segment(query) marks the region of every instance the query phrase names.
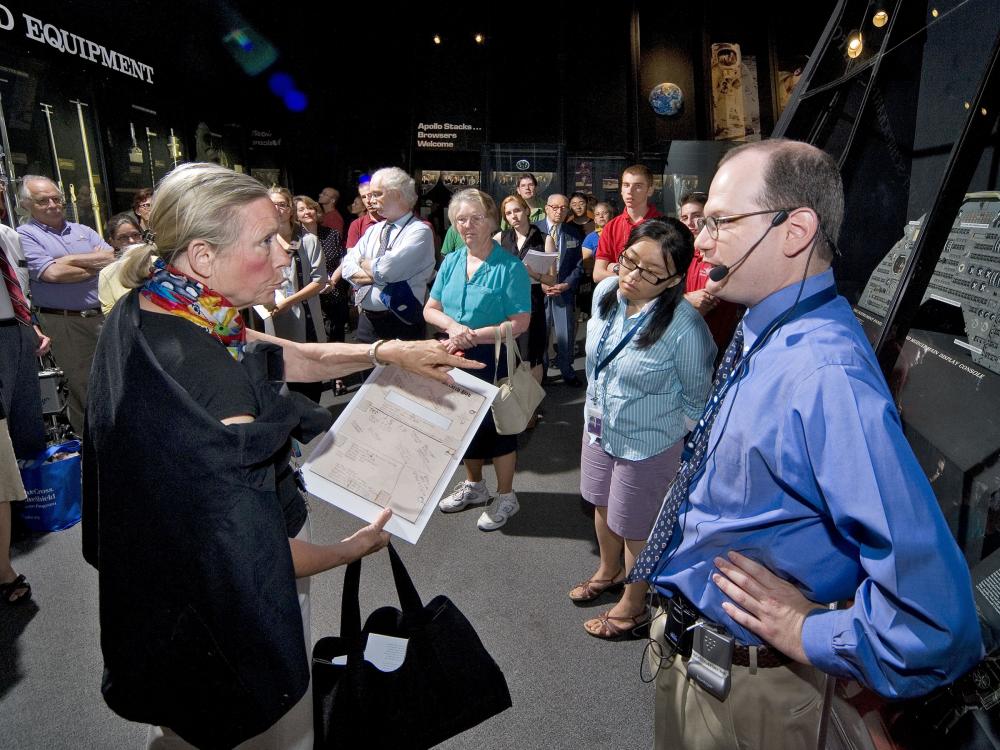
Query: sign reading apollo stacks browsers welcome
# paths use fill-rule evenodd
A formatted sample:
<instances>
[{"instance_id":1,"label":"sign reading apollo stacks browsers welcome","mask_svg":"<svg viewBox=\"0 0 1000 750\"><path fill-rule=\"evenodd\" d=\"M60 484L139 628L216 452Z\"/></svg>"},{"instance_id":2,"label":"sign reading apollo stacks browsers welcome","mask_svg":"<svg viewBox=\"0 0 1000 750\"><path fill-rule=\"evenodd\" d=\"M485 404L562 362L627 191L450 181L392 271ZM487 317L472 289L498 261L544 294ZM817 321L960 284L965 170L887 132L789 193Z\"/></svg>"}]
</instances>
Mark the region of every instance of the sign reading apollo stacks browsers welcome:
<instances>
[{"instance_id":1,"label":"sign reading apollo stacks browsers welcome","mask_svg":"<svg viewBox=\"0 0 1000 750\"><path fill-rule=\"evenodd\" d=\"M153 68L148 65L66 30L25 13L21 13L27 38L49 46L63 53L79 56L89 62L98 63L106 67L150 84L153 84ZM0 30L11 31L15 29L15 15L5 6L0 4Z\"/></svg>"}]
</instances>

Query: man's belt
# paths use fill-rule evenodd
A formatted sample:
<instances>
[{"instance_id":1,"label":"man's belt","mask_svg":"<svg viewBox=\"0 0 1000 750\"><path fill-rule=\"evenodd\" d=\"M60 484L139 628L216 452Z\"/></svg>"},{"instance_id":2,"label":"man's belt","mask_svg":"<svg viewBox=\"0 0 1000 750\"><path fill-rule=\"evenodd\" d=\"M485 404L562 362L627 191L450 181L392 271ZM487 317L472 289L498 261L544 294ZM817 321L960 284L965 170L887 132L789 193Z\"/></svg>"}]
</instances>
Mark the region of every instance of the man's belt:
<instances>
[{"instance_id":1,"label":"man's belt","mask_svg":"<svg viewBox=\"0 0 1000 750\"><path fill-rule=\"evenodd\" d=\"M86 318L99 316L102 312L100 308L94 308L82 310L71 310L52 308L38 306L34 309L44 314L68 316L69 317L79 317Z\"/></svg>"},{"instance_id":2,"label":"man's belt","mask_svg":"<svg viewBox=\"0 0 1000 750\"><path fill-rule=\"evenodd\" d=\"M706 617L682 594L677 593L671 598L659 596L659 601L667 619L664 636L668 646L673 647L683 658L690 658L692 643L690 628L700 619L719 629L726 628ZM768 668L780 667L791 662L790 658L773 647L763 646L748 646L736 643L734 647L732 664L745 667Z\"/></svg>"}]
</instances>

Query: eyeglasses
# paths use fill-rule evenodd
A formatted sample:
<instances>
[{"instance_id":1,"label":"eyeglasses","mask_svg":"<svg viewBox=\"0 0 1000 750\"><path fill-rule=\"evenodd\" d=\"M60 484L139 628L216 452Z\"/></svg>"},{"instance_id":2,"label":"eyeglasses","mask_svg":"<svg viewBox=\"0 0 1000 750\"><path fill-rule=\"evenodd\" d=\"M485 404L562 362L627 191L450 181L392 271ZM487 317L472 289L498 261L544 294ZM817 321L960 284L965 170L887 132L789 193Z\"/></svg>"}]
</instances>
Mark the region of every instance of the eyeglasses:
<instances>
[{"instance_id":1,"label":"eyeglasses","mask_svg":"<svg viewBox=\"0 0 1000 750\"><path fill-rule=\"evenodd\" d=\"M65 198L61 196L53 197L33 198L32 201L37 207L44 207L50 204L50 203L55 205L60 206L65 204Z\"/></svg>"},{"instance_id":2,"label":"eyeglasses","mask_svg":"<svg viewBox=\"0 0 1000 750\"><path fill-rule=\"evenodd\" d=\"M460 225L478 225L485 221L487 217L483 214L475 214L470 216L464 216L456 217L455 224Z\"/></svg>"},{"instance_id":3,"label":"eyeglasses","mask_svg":"<svg viewBox=\"0 0 1000 750\"><path fill-rule=\"evenodd\" d=\"M630 273L638 269L640 278L653 285L659 285L679 275L676 273L666 277L661 277L657 276L648 270L641 267L631 258L626 254L623 253L619 259L620 266Z\"/></svg>"},{"instance_id":4,"label":"eyeglasses","mask_svg":"<svg viewBox=\"0 0 1000 750\"><path fill-rule=\"evenodd\" d=\"M567 210L569 206L565 205L548 205L547 203L546 208L556 210Z\"/></svg>"},{"instance_id":5,"label":"eyeglasses","mask_svg":"<svg viewBox=\"0 0 1000 750\"><path fill-rule=\"evenodd\" d=\"M284 202L273 202L273 205L279 210L288 210L290 207L288 203Z\"/></svg>"},{"instance_id":6,"label":"eyeglasses","mask_svg":"<svg viewBox=\"0 0 1000 750\"><path fill-rule=\"evenodd\" d=\"M122 235L116 235L114 238L115 242L119 244L134 244L143 242L143 236L138 232L129 232L128 234Z\"/></svg>"},{"instance_id":7,"label":"eyeglasses","mask_svg":"<svg viewBox=\"0 0 1000 750\"><path fill-rule=\"evenodd\" d=\"M745 218L759 215L776 214L782 211L790 211L794 209L770 209L759 211L720 217L704 216L697 219L695 223L696 227L698 233L707 228L711 238L717 240L719 236L719 229L722 224L736 221Z\"/></svg>"}]
</instances>

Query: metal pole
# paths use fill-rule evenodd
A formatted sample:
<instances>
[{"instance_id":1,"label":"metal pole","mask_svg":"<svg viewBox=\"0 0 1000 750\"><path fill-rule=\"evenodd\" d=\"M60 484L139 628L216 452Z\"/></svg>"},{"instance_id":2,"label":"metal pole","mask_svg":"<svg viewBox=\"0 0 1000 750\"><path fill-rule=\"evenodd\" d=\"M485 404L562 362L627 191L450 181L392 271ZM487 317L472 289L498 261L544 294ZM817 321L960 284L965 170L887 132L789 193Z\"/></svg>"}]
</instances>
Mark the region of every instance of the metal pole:
<instances>
[{"instance_id":1,"label":"metal pole","mask_svg":"<svg viewBox=\"0 0 1000 750\"><path fill-rule=\"evenodd\" d=\"M3 200L7 218L7 222L12 228L16 228L15 210L11 192L15 179L13 164L10 160L10 150L2 99L2 94L0 94L0 181L3 185ZM0 81L6 82L3 78Z\"/></svg>"},{"instance_id":2,"label":"metal pole","mask_svg":"<svg viewBox=\"0 0 1000 750\"><path fill-rule=\"evenodd\" d=\"M64 192L64 188L62 178L57 148L54 136L54 132L51 121L52 105L40 103L40 106L43 110L45 114L50 141L57 185L58 185L60 192Z\"/></svg>"},{"instance_id":3,"label":"metal pole","mask_svg":"<svg viewBox=\"0 0 1000 750\"><path fill-rule=\"evenodd\" d=\"M170 128L169 149L172 162L174 168L178 167L178 162L181 154L179 141L175 135L173 128Z\"/></svg>"},{"instance_id":4,"label":"metal pole","mask_svg":"<svg viewBox=\"0 0 1000 750\"><path fill-rule=\"evenodd\" d=\"M156 184L156 180L154 168L154 161L152 147L152 138L158 134L150 130L147 125L145 130L147 141L147 149L149 153L149 166L151 182L151 188L155 189Z\"/></svg>"},{"instance_id":5,"label":"metal pole","mask_svg":"<svg viewBox=\"0 0 1000 750\"><path fill-rule=\"evenodd\" d=\"M77 108L82 141L83 145L85 161L91 194L92 207L95 224L95 229L99 234L103 234L103 224L101 219L100 204L95 183L94 183L91 159L86 128L83 113L83 107L88 105L78 100L71 100L71 103L75 104Z\"/></svg>"}]
</instances>

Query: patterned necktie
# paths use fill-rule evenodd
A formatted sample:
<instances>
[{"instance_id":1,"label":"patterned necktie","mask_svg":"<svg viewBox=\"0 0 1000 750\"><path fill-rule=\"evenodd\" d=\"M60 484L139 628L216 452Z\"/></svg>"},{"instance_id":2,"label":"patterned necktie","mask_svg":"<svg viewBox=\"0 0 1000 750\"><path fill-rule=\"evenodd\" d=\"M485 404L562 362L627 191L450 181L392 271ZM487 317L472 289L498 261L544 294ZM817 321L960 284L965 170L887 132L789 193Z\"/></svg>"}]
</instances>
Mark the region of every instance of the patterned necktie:
<instances>
[{"instance_id":1,"label":"patterned necktie","mask_svg":"<svg viewBox=\"0 0 1000 750\"><path fill-rule=\"evenodd\" d=\"M735 332L718 370L708 402L701 418L692 433L685 447L685 454L690 457L682 461L674 480L667 492L652 531L627 580L630 583L651 578L661 557L671 540L681 506L688 497L690 481L700 468L708 446L711 429L723 400L723 392L736 366L742 357L744 336L741 322Z\"/></svg>"},{"instance_id":2,"label":"patterned necktie","mask_svg":"<svg viewBox=\"0 0 1000 750\"><path fill-rule=\"evenodd\" d=\"M376 256L373 260L376 260L384 255L389 246L389 239L393 226L392 222L386 221L381 231L379 245ZM355 303L360 306L372 287L374 285L368 284L358 287L355 293Z\"/></svg>"},{"instance_id":3,"label":"patterned necktie","mask_svg":"<svg viewBox=\"0 0 1000 750\"><path fill-rule=\"evenodd\" d=\"M31 314L29 305L13 269L2 246L0 246L0 271L7 289L16 319L26 325L31 325Z\"/></svg>"}]
</instances>

